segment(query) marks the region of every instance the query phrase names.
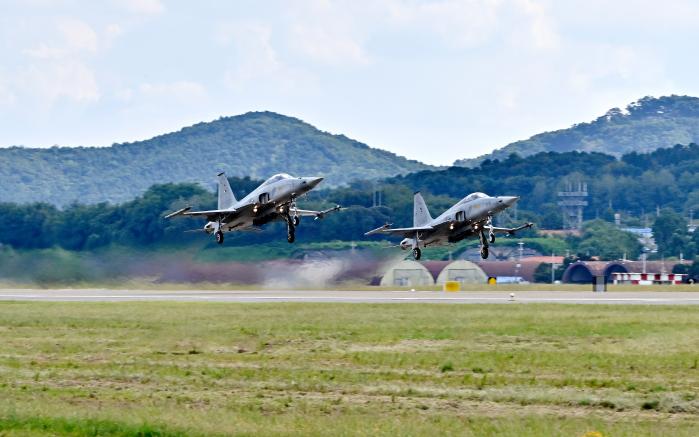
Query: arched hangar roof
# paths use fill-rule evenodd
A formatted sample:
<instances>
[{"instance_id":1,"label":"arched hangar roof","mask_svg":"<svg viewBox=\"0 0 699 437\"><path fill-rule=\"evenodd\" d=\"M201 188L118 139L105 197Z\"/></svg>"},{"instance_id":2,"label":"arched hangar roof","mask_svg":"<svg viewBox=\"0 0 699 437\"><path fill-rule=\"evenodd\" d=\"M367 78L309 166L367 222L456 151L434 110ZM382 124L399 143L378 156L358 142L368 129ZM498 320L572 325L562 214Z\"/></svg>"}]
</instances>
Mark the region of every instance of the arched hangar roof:
<instances>
[{"instance_id":1,"label":"arched hangar roof","mask_svg":"<svg viewBox=\"0 0 699 437\"><path fill-rule=\"evenodd\" d=\"M605 276L606 281L611 281L612 273L625 273L629 271L623 263L614 261L610 262L602 261L579 261L569 265L563 274L562 281L565 283L592 283L595 276Z\"/></svg>"},{"instance_id":2,"label":"arched hangar roof","mask_svg":"<svg viewBox=\"0 0 699 437\"><path fill-rule=\"evenodd\" d=\"M388 267L383 276L380 283L381 286L415 286L434 285L434 278L428 269L419 262L411 260L403 260Z\"/></svg>"},{"instance_id":3,"label":"arched hangar roof","mask_svg":"<svg viewBox=\"0 0 699 437\"><path fill-rule=\"evenodd\" d=\"M436 284L443 284L448 281L456 281L465 284L479 283L483 284L487 283L488 276L485 273L477 264L466 260L456 260L443 267L436 279Z\"/></svg>"}]
</instances>

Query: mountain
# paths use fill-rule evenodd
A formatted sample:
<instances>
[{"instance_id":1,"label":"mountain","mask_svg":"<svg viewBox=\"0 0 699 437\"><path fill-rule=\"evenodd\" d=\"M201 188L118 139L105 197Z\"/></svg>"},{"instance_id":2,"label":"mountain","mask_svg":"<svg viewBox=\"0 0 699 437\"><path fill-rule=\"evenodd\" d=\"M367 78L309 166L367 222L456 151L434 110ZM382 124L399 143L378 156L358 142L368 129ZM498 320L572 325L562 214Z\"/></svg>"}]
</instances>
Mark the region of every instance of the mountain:
<instances>
[{"instance_id":1,"label":"mountain","mask_svg":"<svg viewBox=\"0 0 699 437\"><path fill-rule=\"evenodd\" d=\"M659 148L668 147L678 144L699 143L699 98L673 95L659 98L645 97L627 106L624 110L617 108L610 109L607 113L591 122L577 124L569 128L535 135L528 139L512 143L491 153L477 158L457 160L454 165L472 167L487 159L506 159L511 153L516 153L523 157L540 152L552 151L557 152L579 151L607 153L617 157L630 152L649 152Z\"/></svg>"},{"instance_id":2,"label":"mountain","mask_svg":"<svg viewBox=\"0 0 699 437\"><path fill-rule=\"evenodd\" d=\"M144 141L114 145L110 147L53 147L48 149L16 147L0 148L0 202L46 202L60 206L72 203L123 202L143 193L153 184L171 182L196 182L212 188L215 175L222 170L231 176L248 176L262 180L277 172L285 172L295 175L318 175L326 177L325 185L339 185L353 180L385 177L431 168L425 164L365 145L344 136L325 133L298 119L270 112L253 112L201 123Z\"/></svg>"}]
</instances>

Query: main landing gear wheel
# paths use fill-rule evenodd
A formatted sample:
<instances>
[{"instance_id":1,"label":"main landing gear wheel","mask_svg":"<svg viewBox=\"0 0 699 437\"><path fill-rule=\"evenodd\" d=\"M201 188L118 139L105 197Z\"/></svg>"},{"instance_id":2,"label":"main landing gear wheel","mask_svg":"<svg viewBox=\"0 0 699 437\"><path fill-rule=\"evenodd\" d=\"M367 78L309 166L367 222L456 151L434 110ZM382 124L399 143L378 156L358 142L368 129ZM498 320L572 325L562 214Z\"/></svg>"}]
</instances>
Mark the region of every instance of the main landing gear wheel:
<instances>
[{"instance_id":1,"label":"main landing gear wheel","mask_svg":"<svg viewBox=\"0 0 699 437\"><path fill-rule=\"evenodd\" d=\"M495 243L495 235L496 234L493 233L489 234L489 242L492 243L490 244Z\"/></svg>"},{"instance_id":2,"label":"main landing gear wheel","mask_svg":"<svg viewBox=\"0 0 699 437\"><path fill-rule=\"evenodd\" d=\"M224 237L223 232L219 230L215 234L216 243L221 244L224 242Z\"/></svg>"},{"instance_id":3,"label":"main landing gear wheel","mask_svg":"<svg viewBox=\"0 0 699 437\"><path fill-rule=\"evenodd\" d=\"M480 252L481 258L483 259L487 259L489 255L489 250L488 246L482 246Z\"/></svg>"},{"instance_id":4,"label":"main landing gear wheel","mask_svg":"<svg viewBox=\"0 0 699 437\"><path fill-rule=\"evenodd\" d=\"M300 217L298 215L294 215L296 216L293 216L293 224L294 226L298 226L300 222Z\"/></svg>"},{"instance_id":5,"label":"main landing gear wheel","mask_svg":"<svg viewBox=\"0 0 699 437\"><path fill-rule=\"evenodd\" d=\"M295 239L295 231L294 227L290 226L288 229L287 237L287 241L290 243L294 243Z\"/></svg>"},{"instance_id":6,"label":"main landing gear wheel","mask_svg":"<svg viewBox=\"0 0 699 437\"><path fill-rule=\"evenodd\" d=\"M416 261L421 259L421 249L417 248L414 248L412 252L413 256Z\"/></svg>"}]
</instances>

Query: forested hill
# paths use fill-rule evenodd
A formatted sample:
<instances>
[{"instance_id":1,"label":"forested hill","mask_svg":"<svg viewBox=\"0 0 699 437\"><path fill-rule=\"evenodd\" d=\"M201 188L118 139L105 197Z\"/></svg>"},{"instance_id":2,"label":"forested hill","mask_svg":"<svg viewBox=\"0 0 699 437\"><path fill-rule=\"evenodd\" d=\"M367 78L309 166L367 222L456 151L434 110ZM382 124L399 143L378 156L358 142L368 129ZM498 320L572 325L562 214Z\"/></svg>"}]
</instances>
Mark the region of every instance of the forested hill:
<instances>
[{"instance_id":1,"label":"forested hill","mask_svg":"<svg viewBox=\"0 0 699 437\"><path fill-rule=\"evenodd\" d=\"M674 95L660 98L646 97L627 106L625 110L617 108L610 109L607 113L591 122L577 124L567 129L542 133L525 140L515 142L480 158L456 160L455 165L464 166L474 166L486 159L504 159L513 152L523 157L537 153L550 151L559 152L576 151L599 152L619 157L624 154L632 152L648 152L675 144L699 143L699 98Z\"/></svg>"},{"instance_id":2,"label":"forested hill","mask_svg":"<svg viewBox=\"0 0 699 437\"><path fill-rule=\"evenodd\" d=\"M198 124L144 141L120 144L102 148L82 147L55 147L48 149L13 147L0 149L0 202L45 202L61 206L76 202L83 204L103 202L117 203L129 200L145 192L151 185L169 182L197 182L206 187L212 186L216 173L224 171L231 176L247 176L262 179L279 172L310 176L315 175L326 177L325 186L341 184L353 180L385 177L426 169L430 166L371 147L341 135L330 135L298 119L269 112L254 112Z\"/></svg>"},{"instance_id":3,"label":"forested hill","mask_svg":"<svg viewBox=\"0 0 699 437\"><path fill-rule=\"evenodd\" d=\"M685 213L692 209L699 212L699 145L691 144L686 146L680 145L642 154L633 152L618 158L600 153L570 152L563 153L543 152L524 158L514 155L502 160L486 160L476 168L453 167L443 170L419 172L387 179L386 184L398 186L407 186L410 190L448 196L453 199L460 198L471 192L480 191L493 195L514 195L521 196L518 207L541 215L552 214L559 217L557 192L564 189L567 183L585 182L588 186L589 206L583 211L587 219L619 212L638 217L645 213L653 213L657 207L668 207ZM544 227L555 227L552 223Z\"/></svg>"}]
</instances>

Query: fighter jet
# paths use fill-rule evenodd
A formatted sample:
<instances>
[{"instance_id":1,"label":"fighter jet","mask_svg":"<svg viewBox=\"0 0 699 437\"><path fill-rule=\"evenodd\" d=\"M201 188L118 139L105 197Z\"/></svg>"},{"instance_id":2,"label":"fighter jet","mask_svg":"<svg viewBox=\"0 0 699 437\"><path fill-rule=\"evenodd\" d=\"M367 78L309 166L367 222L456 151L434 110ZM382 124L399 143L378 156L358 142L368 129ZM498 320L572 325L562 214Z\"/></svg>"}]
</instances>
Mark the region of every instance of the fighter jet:
<instances>
[{"instance_id":1,"label":"fighter jet","mask_svg":"<svg viewBox=\"0 0 699 437\"><path fill-rule=\"evenodd\" d=\"M254 230L258 230L260 226L275 220L284 220L287 224L287 241L292 244L295 240L295 228L299 225L301 216L311 216L317 219L322 219L326 214L339 210L339 205L324 211L315 211L298 209L296 205L296 199L313 189L322 181L323 177L293 177L284 173L273 175L241 200L237 200L224 173L218 173L218 208L214 210L202 211L191 211L191 207L187 207L166 215L166 219L179 216L194 217L205 217L207 222L203 229L206 234L214 234L217 243L221 245L224 241L224 232Z\"/></svg>"},{"instance_id":2,"label":"fighter jet","mask_svg":"<svg viewBox=\"0 0 699 437\"><path fill-rule=\"evenodd\" d=\"M398 244L403 250L412 249L412 253L415 260L419 260L421 256L421 248L457 242L470 237L478 237L480 241L480 254L483 259L487 259L489 254L489 244L494 243L496 234L514 235L518 231L532 227L533 223L528 223L516 228L503 228L493 226L492 221L493 216L515 204L519 198L512 196L491 197L483 193L477 192L470 194L436 218L432 219L425 202L420 193L416 192L414 196L414 208L413 227L405 228L392 228L390 223L366 233L366 236L378 234L400 235L405 238Z\"/></svg>"}]
</instances>

